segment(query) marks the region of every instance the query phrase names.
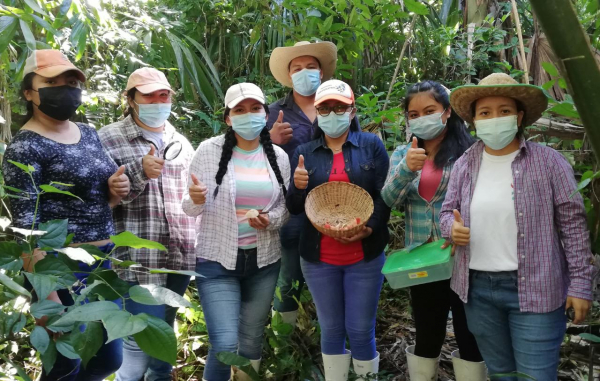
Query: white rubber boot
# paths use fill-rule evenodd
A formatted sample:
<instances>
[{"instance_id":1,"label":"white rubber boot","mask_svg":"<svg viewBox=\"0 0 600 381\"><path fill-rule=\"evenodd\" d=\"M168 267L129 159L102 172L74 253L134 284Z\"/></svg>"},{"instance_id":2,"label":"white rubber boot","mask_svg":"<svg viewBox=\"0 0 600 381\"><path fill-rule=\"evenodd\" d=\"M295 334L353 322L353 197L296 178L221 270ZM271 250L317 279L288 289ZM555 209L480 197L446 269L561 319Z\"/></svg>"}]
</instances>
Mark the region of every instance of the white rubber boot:
<instances>
[{"instance_id":1,"label":"white rubber boot","mask_svg":"<svg viewBox=\"0 0 600 381\"><path fill-rule=\"evenodd\" d=\"M458 350L456 350L451 353L455 377L456 381L487 381L487 370L485 362L472 362L460 359L460 355Z\"/></svg>"},{"instance_id":2,"label":"white rubber boot","mask_svg":"<svg viewBox=\"0 0 600 381\"><path fill-rule=\"evenodd\" d=\"M353 358L353 365L355 373L359 376L367 376L369 373L373 375L377 374L379 370L379 366L380 356L378 352L375 358L371 360L367 361L361 361ZM363 377L359 377L356 381L364 381Z\"/></svg>"},{"instance_id":3,"label":"white rubber boot","mask_svg":"<svg viewBox=\"0 0 600 381\"><path fill-rule=\"evenodd\" d=\"M240 369L236 368L235 371L235 377L233 377L234 380L241 381L252 381L251 377L246 373ZM251 365L254 370L258 373L260 368L261 360L262 359L257 359L259 360L250 360Z\"/></svg>"},{"instance_id":4,"label":"white rubber boot","mask_svg":"<svg viewBox=\"0 0 600 381\"><path fill-rule=\"evenodd\" d=\"M325 381L347 381L350 366L351 358L351 352L346 349L346 353L341 355L322 355L324 367L325 377Z\"/></svg>"},{"instance_id":5,"label":"white rubber boot","mask_svg":"<svg viewBox=\"0 0 600 381\"><path fill-rule=\"evenodd\" d=\"M406 348L407 363L408 367L410 381L437 381L439 358L425 358L414 355L415 345Z\"/></svg>"}]
</instances>

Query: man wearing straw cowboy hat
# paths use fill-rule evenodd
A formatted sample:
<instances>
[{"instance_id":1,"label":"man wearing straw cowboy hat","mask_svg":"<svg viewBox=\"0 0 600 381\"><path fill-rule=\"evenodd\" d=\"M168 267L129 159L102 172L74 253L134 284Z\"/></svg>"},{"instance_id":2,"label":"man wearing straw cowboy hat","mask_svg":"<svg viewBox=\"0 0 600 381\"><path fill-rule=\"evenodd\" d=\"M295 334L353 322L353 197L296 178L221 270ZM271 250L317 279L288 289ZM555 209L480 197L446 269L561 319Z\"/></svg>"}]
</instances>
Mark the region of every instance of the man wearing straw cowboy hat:
<instances>
[{"instance_id":1,"label":"man wearing straw cowboy hat","mask_svg":"<svg viewBox=\"0 0 600 381\"><path fill-rule=\"evenodd\" d=\"M291 159L297 146L310 141L317 123L317 115L314 103L316 90L322 82L331 78L335 70L337 58L337 47L332 42L317 42L299 41L294 46L277 48L272 51L269 64L272 74L279 83L292 89L287 95L269 106L270 111L267 126L270 130L272 142L282 147ZM300 266L299 241L300 231L303 225L304 215L293 217L281 230L282 260L278 286L282 298L275 297L274 309L280 313L284 322L294 326L296 322L299 298L305 282ZM298 281L298 287L294 286Z\"/></svg>"}]
</instances>

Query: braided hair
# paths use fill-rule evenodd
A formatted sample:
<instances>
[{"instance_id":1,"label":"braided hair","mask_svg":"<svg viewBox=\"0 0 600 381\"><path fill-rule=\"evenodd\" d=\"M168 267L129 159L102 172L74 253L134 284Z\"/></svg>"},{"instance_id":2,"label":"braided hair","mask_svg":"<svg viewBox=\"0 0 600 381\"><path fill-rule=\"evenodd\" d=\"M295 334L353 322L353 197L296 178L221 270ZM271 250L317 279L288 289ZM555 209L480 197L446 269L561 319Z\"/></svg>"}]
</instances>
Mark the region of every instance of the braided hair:
<instances>
[{"instance_id":1,"label":"braided hair","mask_svg":"<svg viewBox=\"0 0 600 381\"><path fill-rule=\"evenodd\" d=\"M233 150L237 143L237 139L233 130L230 126L225 133L225 139L217 173L215 177L217 185L213 194L214 199L217 195L224 176L226 173L228 168L228 164L232 156ZM260 137L260 142L262 145L268 160L285 197L287 192L277 161L277 159L270 136L269 130L265 127L261 132Z\"/></svg>"}]
</instances>

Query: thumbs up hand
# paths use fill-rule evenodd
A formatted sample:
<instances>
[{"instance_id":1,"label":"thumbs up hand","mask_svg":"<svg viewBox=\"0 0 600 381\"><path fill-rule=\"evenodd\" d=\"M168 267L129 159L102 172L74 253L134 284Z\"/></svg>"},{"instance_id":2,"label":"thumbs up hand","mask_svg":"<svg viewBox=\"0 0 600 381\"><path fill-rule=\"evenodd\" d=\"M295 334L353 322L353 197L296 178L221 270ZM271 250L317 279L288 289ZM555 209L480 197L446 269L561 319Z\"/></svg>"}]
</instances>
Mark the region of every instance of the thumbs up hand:
<instances>
[{"instance_id":1,"label":"thumbs up hand","mask_svg":"<svg viewBox=\"0 0 600 381\"><path fill-rule=\"evenodd\" d=\"M425 163L427 157L426 152L424 149L418 147L418 140L414 136L411 144L411 148L408 149L406 156L406 163L409 169L413 172L415 172L422 169Z\"/></svg>"},{"instance_id":2,"label":"thumbs up hand","mask_svg":"<svg viewBox=\"0 0 600 381\"><path fill-rule=\"evenodd\" d=\"M150 149L148 153L142 158L142 162L145 175L150 179L155 179L159 177L161 173L164 166L164 159L155 156L156 150L155 146L152 144L150 144Z\"/></svg>"},{"instance_id":3,"label":"thumbs up hand","mask_svg":"<svg viewBox=\"0 0 600 381\"><path fill-rule=\"evenodd\" d=\"M303 190L307 188L309 179L308 171L306 169L304 165L304 159L303 155L299 155L298 165L294 172L294 184L296 189Z\"/></svg>"},{"instance_id":4,"label":"thumbs up hand","mask_svg":"<svg viewBox=\"0 0 600 381\"><path fill-rule=\"evenodd\" d=\"M288 143L292 139L293 135L293 130L288 122L283 123L283 118L284 114L281 109L279 112L278 118L275 123L274 123L270 132L272 142L278 145L284 145Z\"/></svg>"},{"instance_id":5,"label":"thumbs up hand","mask_svg":"<svg viewBox=\"0 0 600 381\"><path fill-rule=\"evenodd\" d=\"M455 209L453 212L454 214L454 220L451 229L451 238L454 244L461 246L465 246L469 244L470 238L470 228L464 226L464 221L461 216L459 211Z\"/></svg>"},{"instance_id":6,"label":"thumbs up hand","mask_svg":"<svg viewBox=\"0 0 600 381\"><path fill-rule=\"evenodd\" d=\"M125 166L120 166L116 172L108 179L108 183L110 195L112 197L124 198L129 194L130 190L130 184L128 176L125 173Z\"/></svg>"},{"instance_id":7,"label":"thumbs up hand","mask_svg":"<svg viewBox=\"0 0 600 381\"><path fill-rule=\"evenodd\" d=\"M195 174L191 174L192 184L189 189L189 194L194 204L199 205L203 205L206 201L206 196L208 192L208 188L197 178Z\"/></svg>"}]
</instances>

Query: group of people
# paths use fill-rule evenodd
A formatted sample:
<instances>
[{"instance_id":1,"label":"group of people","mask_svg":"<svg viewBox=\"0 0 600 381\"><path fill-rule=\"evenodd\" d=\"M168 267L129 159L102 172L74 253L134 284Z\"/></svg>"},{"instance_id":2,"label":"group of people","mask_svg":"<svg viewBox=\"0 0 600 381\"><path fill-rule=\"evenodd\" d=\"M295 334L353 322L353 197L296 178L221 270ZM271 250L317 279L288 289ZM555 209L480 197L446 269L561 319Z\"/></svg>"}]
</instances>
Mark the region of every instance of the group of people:
<instances>
[{"instance_id":1,"label":"group of people","mask_svg":"<svg viewBox=\"0 0 600 381\"><path fill-rule=\"evenodd\" d=\"M576 324L583 321L591 305L594 270L584 207L569 163L555 150L524 140L523 129L538 119L548 104L543 91L534 85L521 85L505 74L492 74L478 83L450 91L435 81L420 82L407 89L404 105L406 124L412 135L409 145L398 147L390 157L377 135L361 132L353 90L344 82L333 79L338 51L332 42L302 42L273 50L269 63L274 78L291 89L285 97L268 105L263 91L252 82L232 85L225 94L225 133L202 142L196 150L168 121L173 90L163 73L153 68L141 68L130 74L125 91L128 107L122 120L96 131L87 125L68 121L81 103L81 85L86 75L57 50L36 50L26 61L22 90L29 117L6 150L3 167L6 185L29 192L30 199L10 199L14 226L30 228L35 219L35 185L56 181L74 185L68 190L81 198L80 202L62 194L45 194L37 211L38 222L67 218L74 247L87 242L108 253L113 249L108 236L125 230L162 244L169 250L118 248L113 254L119 259L141 264L133 270L118 270L119 276L132 285L158 284L183 295L191 278L183 274L152 274L147 269L193 270L211 344L202 379L209 381L224 381L232 378L232 369L218 360L218 352L235 352L249 359L255 371L260 369L264 329L271 312L295 327L300 296L306 282L312 295L320 327L323 364L326 381L347 381L351 364L360 380L380 370L375 330L391 207L405 210L406 246L410 249L445 238L455 257L453 278L409 288L417 342L405 350L411 381L435 380L450 309L459 349L452 354L457 381L485 380L488 374L520 372L540 380L555 380L569 309ZM52 372L41 375L43 380L100 380L116 371L116 380L171 380L171 365L145 355L132 337L106 343L85 367L59 354ZM307 196L313 188L331 181L350 182L366 190L374 201L374 212L362 230L352 237L336 239L320 234L303 213ZM126 309L133 314L148 313L174 325L175 308L138 304L128 299ZM47 297L66 305L74 304L70 291L60 290ZM23 262L27 271L48 253L37 250ZM8 159L33 166L35 183ZM474 125L478 141L471 136L465 122ZM238 370L234 377L248 380L248 375Z\"/></svg>"}]
</instances>

